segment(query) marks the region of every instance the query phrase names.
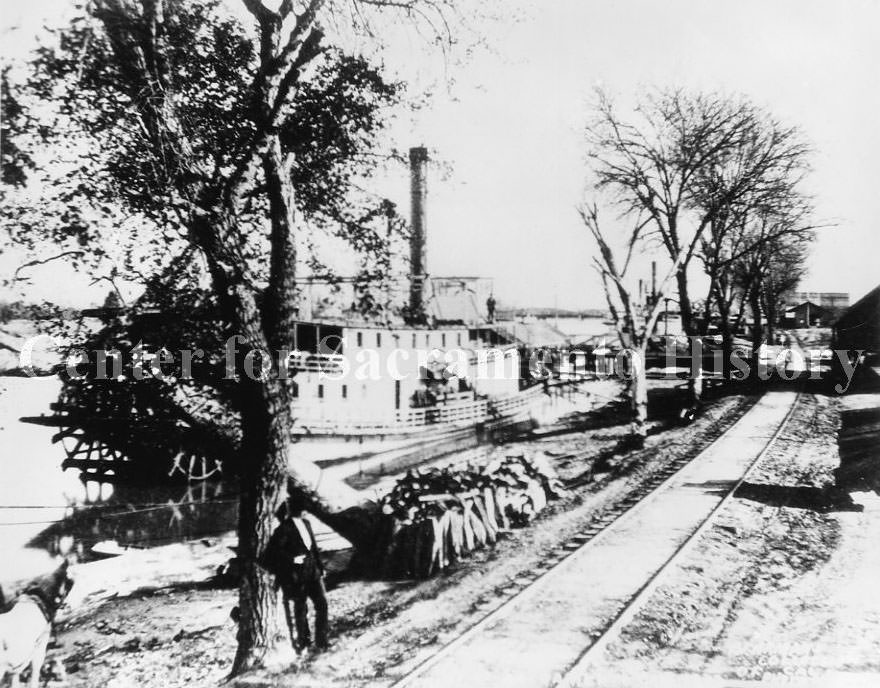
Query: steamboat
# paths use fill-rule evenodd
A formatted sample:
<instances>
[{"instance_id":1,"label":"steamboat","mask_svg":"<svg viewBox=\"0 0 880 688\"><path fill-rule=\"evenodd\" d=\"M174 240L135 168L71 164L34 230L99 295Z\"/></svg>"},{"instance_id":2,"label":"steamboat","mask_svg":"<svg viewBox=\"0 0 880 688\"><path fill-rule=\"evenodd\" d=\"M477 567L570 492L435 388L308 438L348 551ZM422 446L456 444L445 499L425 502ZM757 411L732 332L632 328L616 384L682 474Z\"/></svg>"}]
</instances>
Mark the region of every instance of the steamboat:
<instances>
[{"instance_id":1,"label":"steamboat","mask_svg":"<svg viewBox=\"0 0 880 688\"><path fill-rule=\"evenodd\" d=\"M529 344L515 326L495 321L491 279L475 277L429 277L426 256L427 151L422 147L410 149L411 221L406 307L388 311L382 322L371 321L344 311L324 308L317 316L312 305L320 280L303 278L298 311L302 317L290 334L289 368L294 376L292 437L298 443L296 455L344 475L385 466L410 466L490 440L519 423L532 425L553 406L548 383L529 373ZM53 416L26 419L60 428L54 439L64 444L67 457L63 466L80 470L83 480L200 480L219 476L235 456L234 422L207 384L197 391L175 390L173 403L159 387L141 385L138 389L109 380L90 380L65 385ZM146 322L161 320L161 312L137 316Z\"/></svg>"},{"instance_id":2,"label":"steamboat","mask_svg":"<svg viewBox=\"0 0 880 688\"><path fill-rule=\"evenodd\" d=\"M300 442L301 454L325 466L369 459L385 461L410 455L415 460L478 442L500 429L536 416L546 399L539 381L529 375L526 344L509 328L495 321L491 279L476 277L429 277L426 252L427 226L427 149L419 147L410 149L410 237L408 314L419 314L417 325L402 318L380 324L343 317L305 320L294 327L291 366L296 371L293 436ZM300 312L311 316L312 284L306 279Z\"/></svg>"}]
</instances>

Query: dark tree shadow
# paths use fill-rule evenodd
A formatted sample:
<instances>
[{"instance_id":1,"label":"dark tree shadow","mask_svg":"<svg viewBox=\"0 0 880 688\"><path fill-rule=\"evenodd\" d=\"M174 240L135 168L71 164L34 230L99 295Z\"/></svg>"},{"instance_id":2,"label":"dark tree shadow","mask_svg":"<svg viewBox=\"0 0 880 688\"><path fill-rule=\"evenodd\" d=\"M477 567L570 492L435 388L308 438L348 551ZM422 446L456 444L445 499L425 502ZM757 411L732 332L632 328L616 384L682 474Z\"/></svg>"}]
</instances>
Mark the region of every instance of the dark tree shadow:
<instances>
[{"instance_id":1,"label":"dark tree shadow","mask_svg":"<svg viewBox=\"0 0 880 688\"><path fill-rule=\"evenodd\" d=\"M847 391L847 395L858 394L877 395L877 406L872 406L870 400L865 407L845 408L841 410L838 434L838 453L841 463L834 471L835 484L824 487L768 485L744 482L736 492L737 497L770 505L807 509L819 512L862 511L864 507L853 502L851 492L872 490L880 494L880 376L870 367L863 364L858 367ZM841 380L829 375L820 380L802 379L802 388L810 393L840 396L833 388Z\"/></svg>"},{"instance_id":2,"label":"dark tree shadow","mask_svg":"<svg viewBox=\"0 0 880 688\"><path fill-rule=\"evenodd\" d=\"M731 480L709 480L699 483L685 483L685 487L697 488L701 490L706 494L718 496L723 496L729 493L736 481Z\"/></svg>"},{"instance_id":3,"label":"dark tree shadow","mask_svg":"<svg viewBox=\"0 0 880 688\"><path fill-rule=\"evenodd\" d=\"M863 511L863 505L854 503L850 494L834 485L823 488L808 486L791 486L760 484L743 482L733 495L738 498L762 503L771 506L805 509L823 513L850 511L859 512Z\"/></svg>"}]
</instances>

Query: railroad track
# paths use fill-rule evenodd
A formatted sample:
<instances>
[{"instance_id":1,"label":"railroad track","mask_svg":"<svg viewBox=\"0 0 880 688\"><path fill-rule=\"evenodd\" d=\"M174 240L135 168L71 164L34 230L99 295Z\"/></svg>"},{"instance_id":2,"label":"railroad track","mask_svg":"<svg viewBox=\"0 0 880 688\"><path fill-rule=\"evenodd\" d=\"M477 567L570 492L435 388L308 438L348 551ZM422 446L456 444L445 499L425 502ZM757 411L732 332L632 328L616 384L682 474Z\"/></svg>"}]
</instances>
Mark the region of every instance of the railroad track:
<instances>
[{"instance_id":1,"label":"railroad track","mask_svg":"<svg viewBox=\"0 0 880 688\"><path fill-rule=\"evenodd\" d=\"M625 515L635 513L649 495L658 494L675 481L677 475L739 426L745 414L718 434L712 442L695 455L686 455L672 461L640 484L634 491L587 523L583 530L559 545L547 555L538 568L518 577L505 587L496 589L495 600L487 600L475 610L484 613L474 624L417 665L392 685L398 688L416 685L434 666L450 657L456 650L474 639L508 614L514 605L526 603L530 597L540 594L547 577L566 574L560 572L571 562L575 554L603 540L611 527ZM574 685L583 668L634 615L663 578L666 571L670 570L710 524L714 517L767 453L784 430L797 407L800 394L798 390L786 414L762 448L723 497L699 523L696 528L676 549L672 555L618 611L603 627L592 633L590 642L574 660L558 667L550 684L569 687ZM429 680L426 685L440 685Z\"/></svg>"},{"instance_id":2,"label":"railroad track","mask_svg":"<svg viewBox=\"0 0 880 688\"><path fill-rule=\"evenodd\" d=\"M792 404L782 422L767 441L760 453L750 463L747 469L735 484L720 501L700 523L696 530L681 544L672 557L647 582L637 595L628 601L618 614L584 651L575 664L568 669L559 681L554 684L555 688L575 688L592 658L600 655L608 645L633 618L662 582L667 572L674 568L684 555L696 543L700 536L711 524L715 516L733 497L739 487L745 482L771 449L787 427L798 406L803 392L798 391ZM730 431L735 426L731 426L724 434Z\"/></svg>"},{"instance_id":3,"label":"railroad track","mask_svg":"<svg viewBox=\"0 0 880 688\"><path fill-rule=\"evenodd\" d=\"M723 424L717 429L710 429L700 443L700 448L696 451L687 451L670 461L639 484L631 494L637 495L637 501L654 490L666 480L692 461L702 452L725 435L751 407L755 400L745 403L732 420ZM553 457L557 459L570 459L582 461L586 464L596 462L615 455L618 451L616 447L599 453L591 451ZM591 470L582 475L574 477L564 481L564 486L568 489L576 489L597 482ZM680 441L675 441L652 449L652 451L661 451L684 444ZM614 506L610 508L622 515L627 509L620 510ZM612 473L608 473L608 480L616 476Z\"/></svg>"}]
</instances>

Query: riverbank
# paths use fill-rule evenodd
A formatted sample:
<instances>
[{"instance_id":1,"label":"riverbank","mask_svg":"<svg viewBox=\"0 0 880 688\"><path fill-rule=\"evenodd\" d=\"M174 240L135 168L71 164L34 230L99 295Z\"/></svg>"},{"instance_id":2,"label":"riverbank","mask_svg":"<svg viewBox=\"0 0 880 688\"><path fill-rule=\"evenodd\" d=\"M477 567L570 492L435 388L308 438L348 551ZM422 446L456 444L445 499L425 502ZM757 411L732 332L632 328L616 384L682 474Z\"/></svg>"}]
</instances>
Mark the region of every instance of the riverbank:
<instances>
[{"instance_id":1,"label":"riverbank","mask_svg":"<svg viewBox=\"0 0 880 688\"><path fill-rule=\"evenodd\" d=\"M329 592L332 648L328 653L297 658L282 674L263 674L253 679L271 684L320 685L336 684L387 685L405 667L485 613L511 581L538 566L546 552L582 528L596 513L625 498L639 483L685 452L696 452L751 403L749 397L733 395L714 400L693 426L672 428L651 436L645 449L608 458L608 452L626 433L625 425L517 444L517 449L546 452L562 477L574 483L596 469L594 477L551 506L532 527L509 532L495 548L481 551L447 574L425 581L349 581ZM138 586L129 581L127 592L83 605L74 615L61 621L55 655L68 666L70 686L176 686L217 684L226 674L234 652L235 628L228 615L236 601L236 591L211 588L205 582L226 544L221 541L186 545L200 575L165 585ZM185 560L180 549L174 559ZM604 456L601 468L595 463Z\"/></svg>"}]
</instances>

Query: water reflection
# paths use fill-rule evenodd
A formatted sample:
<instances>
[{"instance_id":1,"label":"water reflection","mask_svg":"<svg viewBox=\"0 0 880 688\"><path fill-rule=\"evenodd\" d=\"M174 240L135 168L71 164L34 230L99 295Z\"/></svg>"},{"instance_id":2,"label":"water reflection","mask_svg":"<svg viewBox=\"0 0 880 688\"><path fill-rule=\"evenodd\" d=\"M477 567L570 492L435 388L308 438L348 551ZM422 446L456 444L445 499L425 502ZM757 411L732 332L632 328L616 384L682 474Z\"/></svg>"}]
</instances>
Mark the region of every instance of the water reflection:
<instances>
[{"instance_id":1,"label":"water reflection","mask_svg":"<svg viewBox=\"0 0 880 688\"><path fill-rule=\"evenodd\" d=\"M236 528L238 496L237 486L228 482L202 482L184 486L151 487L88 481L85 485L85 500L67 507L63 518L51 524L30 540L28 546L44 549L51 555L68 554L80 561L88 561L102 556L93 550L94 546L105 541L114 541L122 548L144 548L190 539L220 535Z\"/></svg>"}]
</instances>

